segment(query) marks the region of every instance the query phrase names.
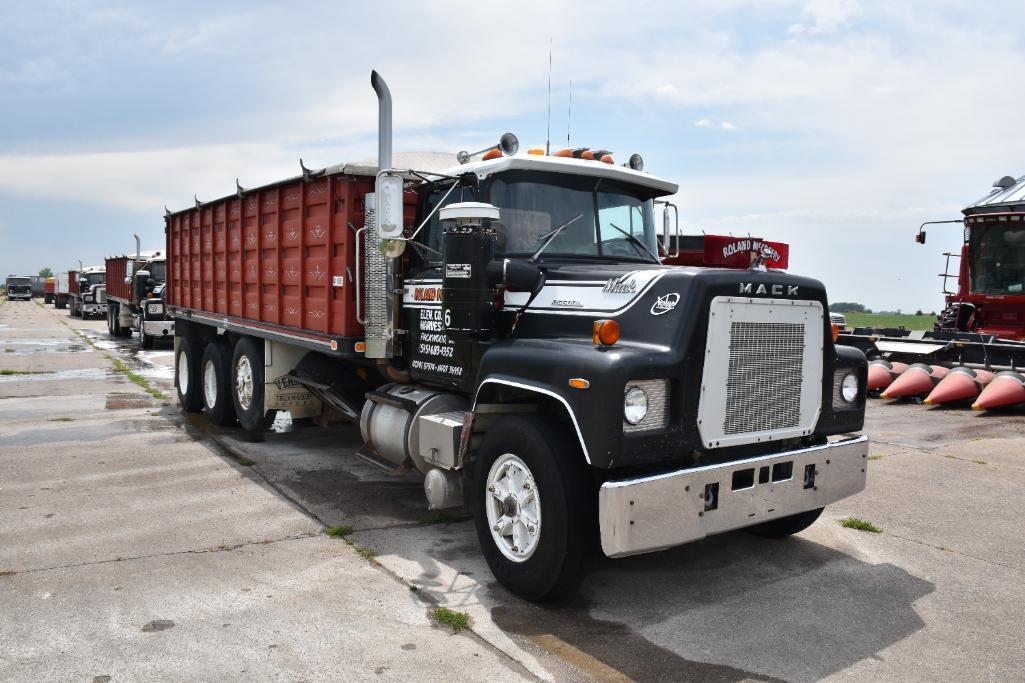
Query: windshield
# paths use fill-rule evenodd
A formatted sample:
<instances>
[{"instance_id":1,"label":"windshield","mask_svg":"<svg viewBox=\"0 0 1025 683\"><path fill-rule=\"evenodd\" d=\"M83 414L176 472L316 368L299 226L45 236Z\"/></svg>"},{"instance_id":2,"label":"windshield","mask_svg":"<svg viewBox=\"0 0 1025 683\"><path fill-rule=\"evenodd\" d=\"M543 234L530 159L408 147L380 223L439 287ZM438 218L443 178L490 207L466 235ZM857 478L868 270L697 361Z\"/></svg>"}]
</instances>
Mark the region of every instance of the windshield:
<instances>
[{"instance_id":1,"label":"windshield","mask_svg":"<svg viewBox=\"0 0 1025 683\"><path fill-rule=\"evenodd\" d=\"M150 277L157 283L163 283L166 279L166 262L162 261L156 261L150 263L147 268L150 273Z\"/></svg>"},{"instance_id":2,"label":"windshield","mask_svg":"<svg viewBox=\"0 0 1025 683\"><path fill-rule=\"evenodd\" d=\"M973 226L970 235L970 254L971 292L983 294L1025 294L1025 226L990 225Z\"/></svg>"},{"instance_id":3,"label":"windshield","mask_svg":"<svg viewBox=\"0 0 1025 683\"><path fill-rule=\"evenodd\" d=\"M31 286L31 279L27 277L18 277L16 278L8 278L7 282L8 286Z\"/></svg>"},{"instance_id":4,"label":"windshield","mask_svg":"<svg viewBox=\"0 0 1025 683\"><path fill-rule=\"evenodd\" d=\"M544 252L544 256L600 257L621 260L652 261L657 248L653 217L653 201L643 190L606 179L531 172L510 172L495 177L490 184L489 202L501 209L497 251L501 255L530 256L543 245L547 233L572 220L551 242Z\"/></svg>"},{"instance_id":5,"label":"windshield","mask_svg":"<svg viewBox=\"0 0 1025 683\"><path fill-rule=\"evenodd\" d=\"M90 285L101 284L105 284L105 273L91 273L84 275L88 280Z\"/></svg>"}]
</instances>

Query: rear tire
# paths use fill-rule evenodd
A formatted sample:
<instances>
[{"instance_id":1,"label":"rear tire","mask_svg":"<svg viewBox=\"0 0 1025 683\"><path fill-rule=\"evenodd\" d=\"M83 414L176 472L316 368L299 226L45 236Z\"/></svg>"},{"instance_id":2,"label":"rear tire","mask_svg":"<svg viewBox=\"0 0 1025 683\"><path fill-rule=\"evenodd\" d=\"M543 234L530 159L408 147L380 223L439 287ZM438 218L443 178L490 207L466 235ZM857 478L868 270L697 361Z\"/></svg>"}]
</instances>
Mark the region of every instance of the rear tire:
<instances>
[{"instance_id":1,"label":"rear tire","mask_svg":"<svg viewBox=\"0 0 1025 683\"><path fill-rule=\"evenodd\" d=\"M825 508L818 508L793 515L769 521L747 528L748 532L758 536L774 539L781 539L803 531L814 523L822 513Z\"/></svg>"},{"instance_id":2,"label":"rear tire","mask_svg":"<svg viewBox=\"0 0 1025 683\"><path fill-rule=\"evenodd\" d=\"M201 340L195 337L181 337L179 343L175 358L175 376L179 402L184 412L198 412L203 408L200 370L202 366L203 348Z\"/></svg>"},{"instance_id":3,"label":"rear tire","mask_svg":"<svg viewBox=\"0 0 1025 683\"><path fill-rule=\"evenodd\" d=\"M264 410L264 354L262 341L252 337L242 337L235 346L231 364L231 393L236 415L241 426L249 432L263 432L269 425L268 413ZM271 413L270 420L274 419Z\"/></svg>"},{"instance_id":4,"label":"rear tire","mask_svg":"<svg viewBox=\"0 0 1025 683\"><path fill-rule=\"evenodd\" d=\"M207 345L203 355L201 378L203 406L203 411L209 421L219 426L228 426L234 424L237 420L231 393L231 383L232 353L229 345L219 342L212 342Z\"/></svg>"},{"instance_id":5,"label":"rear tire","mask_svg":"<svg viewBox=\"0 0 1025 683\"><path fill-rule=\"evenodd\" d=\"M551 600L567 595L577 588L585 575L597 547L597 501L592 477L577 443L565 427L551 418L538 415L512 415L500 419L485 435L469 476L470 503L482 552L494 576L514 594L531 601Z\"/></svg>"}]
</instances>

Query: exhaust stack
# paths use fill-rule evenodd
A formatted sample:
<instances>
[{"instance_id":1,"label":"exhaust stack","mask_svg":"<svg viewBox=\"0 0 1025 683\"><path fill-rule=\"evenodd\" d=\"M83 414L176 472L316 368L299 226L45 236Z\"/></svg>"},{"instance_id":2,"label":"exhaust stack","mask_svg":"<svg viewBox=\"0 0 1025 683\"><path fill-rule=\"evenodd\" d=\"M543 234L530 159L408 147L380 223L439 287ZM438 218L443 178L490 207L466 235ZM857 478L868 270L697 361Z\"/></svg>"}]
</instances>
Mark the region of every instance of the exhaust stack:
<instances>
[{"instance_id":1,"label":"exhaust stack","mask_svg":"<svg viewBox=\"0 0 1025 683\"><path fill-rule=\"evenodd\" d=\"M379 99L378 148L378 172L391 168L392 160L392 100L389 87L377 71L373 70L371 76L371 84Z\"/></svg>"},{"instance_id":2,"label":"exhaust stack","mask_svg":"<svg viewBox=\"0 0 1025 683\"><path fill-rule=\"evenodd\" d=\"M136 244L136 260L141 260L141 242L139 237L137 234L133 234Z\"/></svg>"},{"instance_id":3,"label":"exhaust stack","mask_svg":"<svg viewBox=\"0 0 1025 683\"><path fill-rule=\"evenodd\" d=\"M403 193L403 180L399 175L386 173L392 164L392 98L386 82L376 71L372 71L371 84L379 99L378 160L378 170L374 193L365 196L365 220L363 234L363 257L365 261L365 308L364 333L366 342L365 357L376 359L390 359L395 353L394 332L397 326L395 319L398 309L393 293L397 285L396 259L386 257L381 248L382 240L402 237Z\"/></svg>"}]
</instances>

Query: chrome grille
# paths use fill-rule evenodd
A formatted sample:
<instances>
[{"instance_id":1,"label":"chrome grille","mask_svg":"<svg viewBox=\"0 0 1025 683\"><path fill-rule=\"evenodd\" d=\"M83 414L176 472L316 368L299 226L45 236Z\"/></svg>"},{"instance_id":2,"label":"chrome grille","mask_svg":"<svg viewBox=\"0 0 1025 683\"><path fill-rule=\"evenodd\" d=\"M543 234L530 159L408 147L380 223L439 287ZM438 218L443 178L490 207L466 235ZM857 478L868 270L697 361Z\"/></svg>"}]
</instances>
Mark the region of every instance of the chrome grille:
<instances>
[{"instance_id":1,"label":"chrome grille","mask_svg":"<svg viewBox=\"0 0 1025 683\"><path fill-rule=\"evenodd\" d=\"M800 425L805 337L805 324L769 322L734 322L730 324L729 357L723 434L730 435L790 428Z\"/></svg>"},{"instance_id":2,"label":"chrome grille","mask_svg":"<svg viewBox=\"0 0 1025 683\"><path fill-rule=\"evenodd\" d=\"M648 411L644 418L636 424L631 424L624 419L623 424L624 432L631 433L656 429L663 429L668 426L669 414L669 380L650 380L646 381L630 381L625 388L625 392L634 387L638 387L644 390L647 396L648 404Z\"/></svg>"}]
</instances>

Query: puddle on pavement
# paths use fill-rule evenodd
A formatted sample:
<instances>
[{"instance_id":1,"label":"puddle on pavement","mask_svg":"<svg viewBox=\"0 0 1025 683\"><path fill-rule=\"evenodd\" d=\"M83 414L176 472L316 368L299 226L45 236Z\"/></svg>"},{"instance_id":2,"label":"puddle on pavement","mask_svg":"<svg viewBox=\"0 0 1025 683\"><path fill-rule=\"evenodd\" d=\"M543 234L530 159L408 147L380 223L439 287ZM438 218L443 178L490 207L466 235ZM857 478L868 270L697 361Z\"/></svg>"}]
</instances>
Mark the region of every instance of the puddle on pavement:
<instances>
[{"instance_id":1,"label":"puddle on pavement","mask_svg":"<svg viewBox=\"0 0 1025 683\"><path fill-rule=\"evenodd\" d=\"M123 409L133 409L154 407L155 403L147 395L136 393L123 393L115 392L107 395L106 399L105 408L110 410Z\"/></svg>"},{"instance_id":2,"label":"puddle on pavement","mask_svg":"<svg viewBox=\"0 0 1025 683\"><path fill-rule=\"evenodd\" d=\"M92 349L80 341L64 339L14 339L12 340L0 340L0 353L5 354L63 353L92 352Z\"/></svg>"},{"instance_id":3,"label":"puddle on pavement","mask_svg":"<svg viewBox=\"0 0 1025 683\"><path fill-rule=\"evenodd\" d=\"M56 371L39 374L0 375L0 383L9 382L48 382L57 380L102 379L110 377L114 372L103 368L81 368Z\"/></svg>"},{"instance_id":4,"label":"puddle on pavement","mask_svg":"<svg viewBox=\"0 0 1025 683\"><path fill-rule=\"evenodd\" d=\"M20 447L66 442L100 442L126 434L136 434L142 432L156 432L168 427L167 422L157 416L152 418L127 419L95 424L74 424L67 426L53 426L45 428L35 427L31 429L10 434L5 436L3 446L8 447Z\"/></svg>"}]
</instances>

